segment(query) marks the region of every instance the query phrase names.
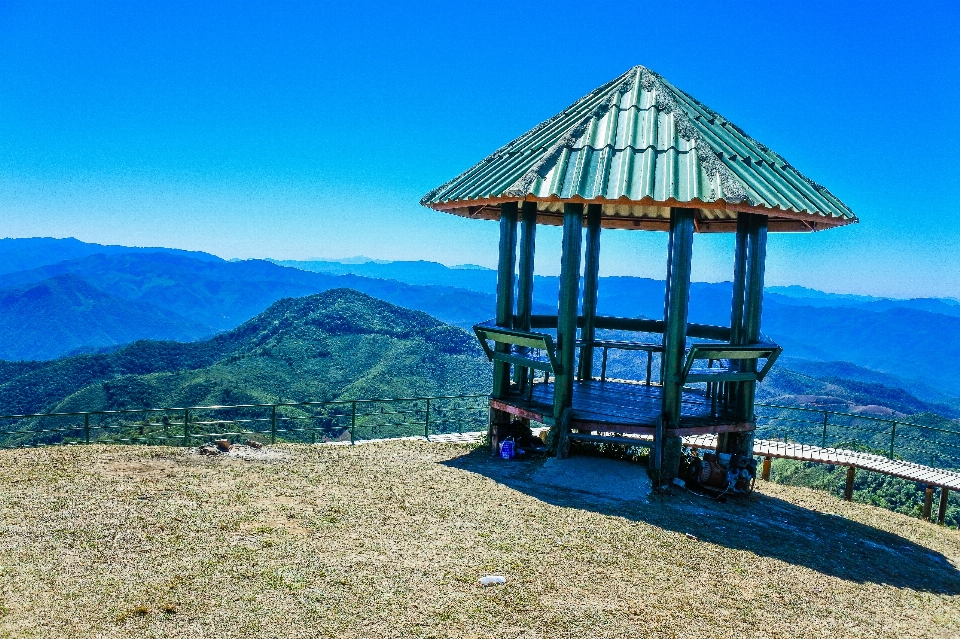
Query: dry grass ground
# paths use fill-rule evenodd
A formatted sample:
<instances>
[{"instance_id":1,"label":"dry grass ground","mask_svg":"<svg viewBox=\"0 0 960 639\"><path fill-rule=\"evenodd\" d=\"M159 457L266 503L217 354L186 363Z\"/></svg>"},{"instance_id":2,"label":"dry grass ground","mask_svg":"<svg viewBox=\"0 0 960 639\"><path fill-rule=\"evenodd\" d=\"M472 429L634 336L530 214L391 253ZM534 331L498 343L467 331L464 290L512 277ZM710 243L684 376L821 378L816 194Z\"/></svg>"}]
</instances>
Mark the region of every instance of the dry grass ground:
<instances>
[{"instance_id":1,"label":"dry grass ground","mask_svg":"<svg viewBox=\"0 0 960 639\"><path fill-rule=\"evenodd\" d=\"M466 446L395 442L351 447L275 447L285 455L268 462L202 457L182 450L100 446L0 451L0 635L18 637L944 637L960 636L960 539L959 532L807 490L764 484L752 499L721 504L673 488L644 502L615 502L529 484L537 463L502 463ZM506 575L506 586L481 588L476 579L491 572Z\"/></svg>"}]
</instances>

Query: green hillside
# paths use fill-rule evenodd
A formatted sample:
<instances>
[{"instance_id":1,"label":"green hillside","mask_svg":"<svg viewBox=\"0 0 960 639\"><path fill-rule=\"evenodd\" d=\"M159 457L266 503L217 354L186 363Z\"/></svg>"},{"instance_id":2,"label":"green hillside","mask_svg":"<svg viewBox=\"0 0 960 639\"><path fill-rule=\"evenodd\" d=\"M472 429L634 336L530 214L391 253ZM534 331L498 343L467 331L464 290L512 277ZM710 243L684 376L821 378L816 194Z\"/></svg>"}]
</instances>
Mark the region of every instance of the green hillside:
<instances>
[{"instance_id":1,"label":"green hillside","mask_svg":"<svg viewBox=\"0 0 960 639\"><path fill-rule=\"evenodd\" d=\"M292 399L317 401L487 392L491 370L472 335L420 312L405 309L348 289L337 289L307 297L281 300L250 321L206 341L188 343L140 341L108 354L74 356L40 364L0 365L0 404L6 413L62 412L176 406L279 402Z\"/></svg>"}]
</instances>

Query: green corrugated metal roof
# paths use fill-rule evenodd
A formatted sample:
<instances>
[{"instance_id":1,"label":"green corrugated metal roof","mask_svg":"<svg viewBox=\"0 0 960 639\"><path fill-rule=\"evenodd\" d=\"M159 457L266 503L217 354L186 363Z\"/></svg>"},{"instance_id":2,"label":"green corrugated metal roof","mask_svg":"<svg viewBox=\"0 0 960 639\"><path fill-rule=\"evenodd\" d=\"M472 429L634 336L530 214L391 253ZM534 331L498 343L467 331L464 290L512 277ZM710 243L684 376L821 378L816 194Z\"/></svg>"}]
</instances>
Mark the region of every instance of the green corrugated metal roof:
<instances>
[{"instance_id":1,"label":"green corrugated metal roof","mask_svg":"<svg viewBox=\"0 0 960 639\"><path fill-rule=\"evenodd\" d=\"M773 151L744 133L741 129L650 70L639 65L575 102L568 108L503 147L457 177L427 194L421 201L423 205L469 217L497 219L503 201L538 201L543 222L556 222L565 202L603 203L604 227L664 229L671 205L698 208L697 227L700 231L733 231L737 212L755 212L770 216L770 230L816 230L858 221L853 212L829 191L803 175Z\"/></svg>"}]
</instances>

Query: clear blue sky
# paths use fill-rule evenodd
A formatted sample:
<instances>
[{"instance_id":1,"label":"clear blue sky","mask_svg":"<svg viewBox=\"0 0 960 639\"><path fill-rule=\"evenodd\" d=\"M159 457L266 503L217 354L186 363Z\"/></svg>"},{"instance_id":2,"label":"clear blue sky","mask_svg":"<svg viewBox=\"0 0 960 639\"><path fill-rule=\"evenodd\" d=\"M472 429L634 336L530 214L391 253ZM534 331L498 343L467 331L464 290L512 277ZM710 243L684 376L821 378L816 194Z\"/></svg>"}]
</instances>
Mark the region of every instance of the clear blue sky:
<instances>
[{"instance_id":1,"label":"clear blue sky","mask_svg":"<svg viewBox=\"0 0 960 639\"><path fill-rule=\"evenodd\" d=\"M343 257L352 255L494 265L496 258L496 223L463 220L419 207L421 195L636 63L648 66L742 127L844 200L861 217L860 225L816 234L770 236L767 283L808 285L825 290L905 296L960 296L960 2L660 2L536 4L494 2L417 4L186 2L60 2L0 0L0 237L73 236L86 241L199 249L230 257ZM664 276L664 233L604 232L603 273ZM701 280L729 280L732 260L730 237L697 236L694 277ZM542 233L541 272L557 271L559 236L553 229Z\"/></svg>"}]
</instances>

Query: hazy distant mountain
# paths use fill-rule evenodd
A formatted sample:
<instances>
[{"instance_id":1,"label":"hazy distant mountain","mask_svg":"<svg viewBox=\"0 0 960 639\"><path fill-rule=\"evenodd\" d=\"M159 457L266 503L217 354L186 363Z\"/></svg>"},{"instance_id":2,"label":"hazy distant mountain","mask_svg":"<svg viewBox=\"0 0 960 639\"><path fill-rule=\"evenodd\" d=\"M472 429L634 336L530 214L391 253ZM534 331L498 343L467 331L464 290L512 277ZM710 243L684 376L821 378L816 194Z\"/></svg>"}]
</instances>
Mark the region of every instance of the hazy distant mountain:
<instances>
[{"instance_id":1,"label":"hazy distant mountain","mask_svg":"<svg viewBox=\"0 0 960 639\"><path fill-rule=\"evenodd\" d=\"M52 238L0 238L0 275L30 269L96 254L113 255L123 253L161 252L185 256L204 261L223 261L218 257L207 253L163 248L145 248L85 243L73 238L58 239Z\"/></svg>"},{"instance_id":2,"label":"hazy distant mountain","mask_svg":"<svg viewBox=\"0 0 960 639\"><path fill-rule=\"evenodd\" d=\"M10 305L4 319L7 349L0 345L0 357L42 359L62 356L73 351L86 351L138 339L191 339L233 328L256 315L280 298L306 296L334 288L350 287L391 302L428 312L449 323L467 327L496 313L494 295L439 286L413 286L392 280L311 273L258 260L239 261L205 260L167 252L141 252L107 255L97 254L0 276L0 290L11 292L67 275L99 292L102 300L113 299L113 306L102 305L80 320L81 309L64 297L59 305L48 299L44 305ZM71 329L69 340L56 331L34 330L54 323ZM151 321L135 320L128 308L139 308ZM121 324L126 330L122 334L116 331Z\"/></svg>"},{"instance_id":3,"label":"hazy distant mountain","mask_svg":"<svg viewBox=\"0 0 960 639\"><path fill-rule=\"evenodd\" d=\"M879 297L850 294L829 293L797 285L790 285L788 286L772 286L766 287L765 291L769 293L774 293L786 297L805 300L815 300L815 299L836 301L843 300L847 300L853 302L866 302L884 299Z\"/></svg>"},{"instance_id":4,"label":"hazy distant mountain","mask_svg":"<svg viewBox=\"0 0 960 639\"><path fill-rule=\"evenodd\" d=\"M940 412L946 415L952 415L954 411L960 411L960 397L939 391L928 384L915 380L906 380L895 375L874 370L845 361L824 361L808 360L784 355L778 362L778 366L819 379L836 378L900 388L909 388L909 392L918 399L932 406L939 405L950 407L948 411L929 409L934 412Z\"/></svg>"},{"instance_id":5,"label":"hazy distant mountain","mask_svg":"<svg viewBox=\"0 0 960 639\"><path fill-rule=\"evenodd\" d=\"M794 370L784 363L776 366L758 388L758 401L781 405L795 405L883 417L913 415L921 413L933 413L951 418L960 417L960 402L949 398L946 403L926 401L916 396L894 378L888 378L883 382L848 378L821 373L816 376Z\"/></svg>"},{"instance_id":6,"label":"hazy distant mountain","mask_svg":"<svg viewBox=\"0 0 960 639\"><path fill-rule=\"evenodd\" d=\"M111 296L74 275L63 274L18 288L0 291L0 358L11 360L52 358L79 347L104 346L125 344L149 334L153 338L189 341L214 333L210 326L189 320L173 312L148 304Z\"/></svg>"},{"instance_id":7,"label":"hazy distant mountain","mask_svg":"<svg viewBox=\"0 0 960 639\"><path fill-rule=\"evenodd\" d=\"M960 317L960 304L955 300L947 298L928 298L898 299L824 293L801 287L770 287L765 292L765 297L785 305L799 306L854 308L878 312L898 308L903 308L942 314ZM787 294L781 293L786 289L793 289Z\"/></svg>"},{"instance_id":8,"label":"hazy distant mountain","mask_svg":"<svg viewBox=\"0 0 960 639\"><path fill-rule=\"evenodd\" d=\"M394 280L415 285L434 285L454 287L488 294L495 293L497 276L496 271L480 267L464 268L453 268L438 263L426 261L397 261L393 262L357 261L326 261L318 260L306 261L284 260L274 262L281 265L312 272L341 275L356 275L373 278Z\"/></svg>"}]
</instances>

